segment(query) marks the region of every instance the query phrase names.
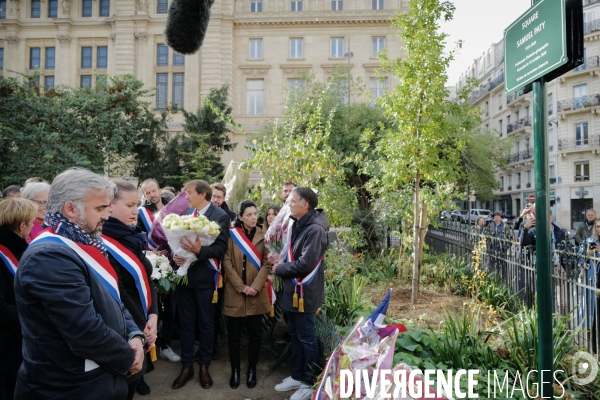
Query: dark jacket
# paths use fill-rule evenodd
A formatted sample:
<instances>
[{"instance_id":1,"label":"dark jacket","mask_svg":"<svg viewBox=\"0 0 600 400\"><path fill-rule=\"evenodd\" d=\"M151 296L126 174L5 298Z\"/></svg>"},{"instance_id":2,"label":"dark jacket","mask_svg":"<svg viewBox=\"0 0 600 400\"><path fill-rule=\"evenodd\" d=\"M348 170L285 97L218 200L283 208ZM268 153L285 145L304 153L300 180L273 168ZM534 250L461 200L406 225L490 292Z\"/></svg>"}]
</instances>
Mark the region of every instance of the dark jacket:
<instances>
[{"instance_id":1,"label":"dark jacket","mask_svg":"<svg viewBox=\"0 0 600 400\"><path fill-rule=\"evenodd\" d=\"M536 227L534 226L527 230L523 228L523 232L521 236L520 241L521 246L530 246L528 245L535 246L536 244ZM564 241L566 237L565 235L565 231L553 223L552 224L554 232L555 242L557 247Z\"/></svg>"},{"instance_id":2,"label":"dark jacket","mask_svg":"<svg viewBox=\"0 0 600 400\"><path fill-rule=\"evenodd\" d=\"M156 206L146 200L145 199L141 206L147 209L150 213L154 215L157 214L158 210ZM143 232L147 232L145 225L144 225L140 216L138 216L137 223L137 227L139 227ZM161 196L161 201L163 205L167 205L169 201L165 198Z\"/></svg>"},{"instance_id":3,"label":"dark jacket","mask_svg":"<svg viewBox=\"0 0 600 400\"><path fill-rule=\"evenodd\" d=\"M124 378L135 359L127 340L130 334L140 331L124 306L113 298L94 273L69 246L51 243L31 244L21 259L15 279L15 292L23 334L23 363L20 367L15 395L15 399L124 399L129 391ZM86 360L95 362L99 367L85 371Z\"/></svg>"},{"instance_id":4,"label":"dark jacket","mask_svg":"<svg viewBox=\"0 0 600 400\"><path fill-rule=\"evenodd\" d=\"M220 207L222 210L226 212L232 222L233 221L235 220L237 215L236 214L235 212L230 210L226 202L223 202Z\"/></svg>"},{"instance_id":5,"label":"dark jacket","mask_svg":"<svg viewBox=\"0 0 600 400\"><path fill-rule=\"evenodd\" d=\"M0 372L10 370L16 372L21 364L22 358L21 352L22 342L21 330L15 298L14 285L14 277L0 258ZM27 242L14 232L4 227L0 226L0 244L8 248L18 261L27 247ZM1 393L5 388L0 388Z\"/></svg>"},{"instance_id":6,"label":"dark jacket","mask_svg":"<svg viewBox=\"0 0 600 400\"><path fill-rule=\"evenodd\" d=\"M591 225L588 225L587 221L587 217L580 225L577 230L575 237L575 245L579 245L583 242L588 238L593 236L594 227L595 219L594 222L593 220Z\"/></svg>"},{"instance_id":7,"label":"dark jacket","mask_svg":"<svg viewBox=\"0 0 600 400\"><path fill-rule=\"evenodd\" d=\"M220 208L215 206L211 203L208 209L204 215L208 220L217 222L220 226L221 230L214 243L209 246L202 246L199 254L197 254L198 261L193 262L188 270L188 287L195 289L215 289L214 276L216 272L207 265L207 260L211 258L216 258L221 261L223 258L227 249L229 234L230 220L228 215ZM185 214L191 214L194 209L190 209Z\"/></svg>"},{"instance_id":8,"label":"dark jacket","mask_svg":"<svg viewBox=\"0 0 600 400\"><path fill-rule=\"evenodd\" d=\"M103 224L102 235L106 235L116 240L122 245L129 250L141 261L145 268L149 281L152 303L148 313L158 315L156 292L152 279L150 279L152 272L152 265L149 260L145 257L145 233L135 226L128 227L120 221L110 216L108 220ZM130 313L139 329L143 331L146 324L146 319L135 280L129 271L123 267L109 252L109 260L115 271L118 277L119 283L119 288L122 302Z\"/></svg>"},{"instance_id":9,"label":"dark jacket","mask_svg":"<svg viewBox=\"0 0 600 400\"><path fill-rule=\"evenodd\" d=\"M303 278L313 270L319 260L324 256L327 246L327 236L328 222L324 213L320 210L312 210L293 223L292 250L296 261L277 265L275 274L284 279L284 289L280 301L282 309L288 312L298 312L298 309L293 307L293 295L296 288L291 278ZM323 262L312 282L304 287L304 312L313 313L320 308L324 300L324 272L325 266Z\"/></svg>"}]
</instances>

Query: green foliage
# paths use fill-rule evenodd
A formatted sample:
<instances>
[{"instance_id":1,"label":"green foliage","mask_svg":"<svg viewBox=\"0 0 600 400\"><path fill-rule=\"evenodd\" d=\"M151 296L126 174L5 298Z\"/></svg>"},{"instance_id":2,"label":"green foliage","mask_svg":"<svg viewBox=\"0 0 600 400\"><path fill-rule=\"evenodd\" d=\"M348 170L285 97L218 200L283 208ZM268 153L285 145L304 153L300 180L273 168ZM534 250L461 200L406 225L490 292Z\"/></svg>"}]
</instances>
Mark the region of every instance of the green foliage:
<instances>
[{"instance_id":1,"label":"green foliage","mask_svg":"<svg viewBox=\"0 0 600 400\"><path fill-rule=\"evenodd\" d=\"M43 92L35 82L36 76L23 76L22 80L8 78L0 81L0 146L4 151L0 161L0 187L15 183L20 184L31 176L39 176L48 180L68 168L75 166L83 167L102 173L110 166L110 174L148 165L143 152L151 153L154 149L142 143L165 136L166 114L156 116L149 108L149 103L140 99L151 96L149 90L144 90L141 82L130 75L121 75L98 80L94 88L77 88L59 87Z\"/></svg>"}]
</instances>

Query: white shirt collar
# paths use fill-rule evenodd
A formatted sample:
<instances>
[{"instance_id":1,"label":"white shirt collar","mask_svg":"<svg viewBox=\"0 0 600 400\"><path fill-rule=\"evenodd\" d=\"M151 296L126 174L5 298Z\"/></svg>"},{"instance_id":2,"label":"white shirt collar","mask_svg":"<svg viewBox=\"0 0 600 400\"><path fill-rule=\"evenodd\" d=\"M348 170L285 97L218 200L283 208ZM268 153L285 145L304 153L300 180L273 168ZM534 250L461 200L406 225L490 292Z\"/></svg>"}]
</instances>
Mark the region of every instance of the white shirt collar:
<instances>
[{"instance_id":1,"label":"white shirt collar","mask_svg":"<svg viewBox=\"0 0 600 400\"><path fill-rule=\"evenodd\" d=\"M211 204L210 201L207 206L201 210L198 210L197 208L197 214L200 215L204 215L207 211Z\"/></svg>"}]
</instances>

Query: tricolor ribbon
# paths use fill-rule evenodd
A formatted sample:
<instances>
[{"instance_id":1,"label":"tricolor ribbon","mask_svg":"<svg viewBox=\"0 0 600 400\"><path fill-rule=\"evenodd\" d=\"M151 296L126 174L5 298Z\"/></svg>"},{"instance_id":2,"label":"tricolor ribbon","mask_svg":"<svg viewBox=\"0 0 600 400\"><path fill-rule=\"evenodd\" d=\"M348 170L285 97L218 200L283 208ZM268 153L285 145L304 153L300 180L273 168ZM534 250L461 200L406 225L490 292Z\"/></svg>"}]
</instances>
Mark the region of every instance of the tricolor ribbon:
<instances>
[{"instance_id":1,"label":"tricolor ribbon","mask_svg":"<svg viewBox=\"0 0 600 400\"><path fill-rule=\"evenodd\" d=\"M145 267L139 259L128 249L113 238L103 235L102 238L106 247L108 252L133 276L140 298L146 319L152 303L151 291L149 281Z\"/></svg>"},{"instance_id":2,"label":"tricolor ribbon","mask_svg":"<svg viewBox=\"0 0 600 400\"><path fill-rule=\"evenodd\" d=\"M218 288L222 287L221 270L220 261L216 258L211 258L206 260L207 266L215 271L214 279L215 283L215 290L213 296L212 303L217 303L218 299Z\"/></svg>"},{"instance_id":3,"label":"tricolor ribbon","mask_svg":"<svg viewBox=\"0 0 600 400\"><path fill-rule=\"evenodd\" d=\"M324 257L321 257L311 272L307 275L301 278L292 278L292 283L295 285L293 299L293 307L298 309L299 312L304 312L304 286L310 284L314 278L322 263ZM288 249L286 257L286 262L294 262L295 260L292 249L292 229L290 228L288 236ZM298 288L300 288L300 298L298 298Z\"/></svg>"},{"instance_id":4,"label":"tricolor ribbon","mask_svg":"<svg viewBox=\"0 0 600 400\"><path fill-rule=\"evenodd\" d=\"M4 263L8 269L8 270L14 277L16 274L17 268L19 263L15 256L13 254L7 247L0 245L0 258Z\"/></svg>"},{"instance_id":5,"label":"tricolor ribbon","mask_svg":"<svg viewBox=\"0 0 600 400\"><path fill-rule=\"evenodd\" d=\"M153 224L154 220L154 216L149 211L146 207L140 206L138 210L140 218L146 230L148 240L147 244L148 250L157 250L157 245L153 243L150 238L150 234Z\"/></svg>"},{"instance_id":6,"label":"tricolor ribbon","mask_svg":"<svg viewBox=\"0 0 600 400\"><path fill-rule=\"evenodd\" d=\"M93 271L96 276L117 302L121 303L118 285L118 279L116 273L106 257L98 249L93 246L80 244L64 237L55 234L49 227L36 237L29 246L40 243L53 243L61 245L65 245L72 249L87 266Z\"/></svg>"}]
</instances>

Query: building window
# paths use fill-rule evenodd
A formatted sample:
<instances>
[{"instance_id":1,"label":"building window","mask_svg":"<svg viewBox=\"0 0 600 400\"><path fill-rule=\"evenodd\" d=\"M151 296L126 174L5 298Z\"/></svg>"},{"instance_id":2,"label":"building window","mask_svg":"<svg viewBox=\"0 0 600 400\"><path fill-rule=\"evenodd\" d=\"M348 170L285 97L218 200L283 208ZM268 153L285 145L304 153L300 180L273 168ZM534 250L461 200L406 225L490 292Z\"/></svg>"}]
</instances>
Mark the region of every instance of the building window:
<instances>
[{"instance_id":1,"label":"building window","mask_svg":"<svg viewBox=\"0 0 600 400\"><path fill-rule=\"evenodd\" d=\"M247 115L264 115L264 80L247 80Z\"/></svg>"},{"instance_id":2,"label":"building window","mask_svg":"<svg viewBox=\"0 0 600 400\"><path fill-rule=\"evenodd\" d=\"M372 40L372 52L371 56L372 58L376 58L379 52L385 48L385 37L373 37Z\"/></svg>"},{"instance_id":3,"label":"building window","mask_svg":"<svg viewBox=\"0 0 600 400\"><path fill-rule=\"evenodd\" d=\"M384 0L372 0L372 9L375 10L383 10L384 8Z\"/></svg>"},{"instance_id":4,"label":"building window","mask_svg":"<svg viewBox=\"0 0 600 400\"><path fill-rule=\"evenodd\" d=\"M91 88L92 84L92 75L82 75L80 78L80 86L81 88L86 87L86 86Z\"/></svg>"},{"instance_id":5,"label":"building window","mask_svg":"<svg viewBox=\"0 0 600 400\"><path fill-rule=\"evenodd\" d=\"M293 11L303 11L303 2L301 1L291 1L291 6L290 10Z\"/></svg>"},{"instance_id":6,"label":"building window","mask_svg":"<svg viewBox=\"0 0 600 400\"><path fill-rule=\"evenodd\" d=\"M96 68L99 69L106 69L107 67L107 46L99 46L97 47L97 51Z\"/></svg>"},{"instance_id":7,"label":"building window","mask_svg":"<svg viewBox=\"0 0 600 400\"><path fill-rule=\"evenodd\" d=\"M580 84L582 85L577 85L573 86L574 108L577 109L584 107L584 105L588 102L587 91L587 84Z\"/></svg>"},{"instance_id":8,"label":"building window","mask_svg":"<svg viewBox=\"0 0 600 400\"><path fill-rule=\"evenodd\" d=\"M500 190L503 191L504 189L504 178L502 175L500 178Z\"/></svg>"},{"instance_id":9,"label":"building window","mask_svg":"<svg viewBox=\"0 0 600 400\"><path fill-rule=\"evenodd\" d=\"M301 94L305 84L305 80L303 79L299 79L295 78L293 79L288 79L288 87L289 103L292 104L294 103L296 98L299 98Z\"/></svg>"},{"instance_id":10,"label":"building window","mask_svg":"<svg viewBox=\"0 0 600 400\"><path fill-rule=\"evenodd\" d=\"M250 4L250 12L261 12L263 11L262 2L263 1L251 1Z\"/></svg>"},{"instance_id":11,"label":"building window","mask_svg":"<svg viewBox=\"0 0 600 400\"><path fill-rule=\"evenodd\" d=\"M82 47L81 50L81 68L84 69L91 69L92 67L92 47Z\"/></svg>"},{"instance_id":12,"label":"building window","mask_svg":"<svg viewBox=\"0 0 600 400\"><path fill-rule=\"evenodd\" d=\"M108 17L110 13L110 0L100 0L99 11L99 15L102 17Z\"/></svg>"},{"instance_id":13,"label":"building window","mask_svg":"<svg viewBox=\"0 0 600 400\"><path fill-rule=\"evenodd\" d=\"M41 0L32 0L31 3L31 18L40 18L41 14Z\"/></svg>"},{"instance_id":14,"label":"building window","mask_svg":"<svg viewBox=\"0 0 600 400\"><path fill-rule=\"evenodd\" d=\"M49 0L48 7L48 17L51 18L57 18L58 8L58 0Z\"/></svg>"},{"instance_id":15,"label":"building window","mask_svg":"<svg viewBox=\"0 0 600 400\"><path fill-rule=\"evenodd\" d=\"M553 178L557 177L555 175L555 165L550 165L549 168L549 178Z\"/></svg>"},{"instance_id":16,"label":"building window","mask_svg":"<svg viewBox=\"0 0 600 400\"><path fill-rule=\"evenodd\" d=\"M156 74L156 108L160 110L164 110L166 106L167 102L168 88L168 74L164 73Z\"/></svg>"},{"instance_id":17,"label":"building window","mask_svg":"<svg viewBox=\"0 0 600 400\"><path fill-rule=\"evenodd\" d=\"M295 38L297 39L290 39L290 58L303 58L303 39L299 38Z\"/></svg>"},{"instance_id":18,"label":"building window","mask_svg":"<svg viewBox=\"0 0 600 400\"><path fill-rule=\"evenodd\" d=\"M575 132L576 146L587 146L588 144L588 123L586 122L575 123Z\"/></svg>"},{"instance_id":19,"label":"building window","mask_svg":"<svg viewBox=\"0 0 600 400\"><path fill-rule=\"evenodd\" d=\"M499 133L500 135L498 136L502 137L503 133L503 122L501 118L499 121L499 125L498 130L499 128Z\"/></svg>"},{"instance_id":20,"label":"building window","mask_svg":"<svg viewBox=\"0 0 600 400\"><path fill-rule=\"evenodd\" d=\"M184 66L185 64L185 59L184 55L179 54L175 52L173 54L173 65L176 66Z\"/></svg>"},{"instance_id":21,"label":"building window","mask_svg":"<svg viewBox=\"0 0 600 400\"><path fill-rule=\"evenodd\" d=\"M338 11L344 10L343 9L343 0L332 0L331 3L331 10Z\"/></svg>"},{"instance_id":22,"label":"building window","mask_svg":"<svg viewBox=\"0 0 600 400\"><path fill-rule=\"evenodd\" d=\"M157 47L157 66L168 66L168 53L169 49L167 45L162 44L158 44Z\"/></svg>"},{"instance_id":23,"label":"building window","mask_svg":"<svg viewBox=\"0 0 600 400\"><path fill-rule=\"evenodd\" d=\"M489 66L491 63L491 55L488 51L487 56L487 65Z\"/></svg>"},{"instance_id":24,"label":"building window","mask_svg":"<svg viewBox=\"0 0 600 400\"><path fill-rule=\"evenodd\" d=\"M54 88L54 76L45 76L44 79L44 91L47 91L53 88Z\"/></svg>"},{"instance_id":25,"label":"building window","mask_svg":"<svg viewBox=\"0 0 600 400\"><path fill-rule=\"evenodd\" d=\"M55 67L55 48L53 47L48 47L46 48L45 49L45 69L54 69Z\"/></svg>"},{"instance_id":26,"label":"building window","mask_svg":"<svg viewBox=\"0 0 600 400\"><path fill-rule=\"evenodd\" d=\"M184 107L184 73L174 73L172 77L173 78L172 95L172 103L181 109Z\"/></svg>"},{"instance_id":27,"label":"building window","mask_svg":"<svg viewBox=\"0 0 600 400\"><path fill-rule=\"evenodd\" d=\"M344 53L344 38L332 38L331 41L331 50L330 57L333 58L342 58Z\"/></svg>"},{"instance_id":28,"label":"building window","mask_svg":"<svg viewBox=\"0 0 600 400\"><path fill-rule=\"evenodd\" d=\"M378 79L374 78L370 78L370 86L371 98L370 102L371 106L375 105L377 99L383 96L384 92L387 88L387 78L386 78L382 81Z\"/></svg>"},{"instance_id":29,"label":"building window","mask_svg":"<svg viewBox=\"0 0 600 400\"><path fill-rule=\"evenodd\" d=\"M587 162L581 162L575 163L575 182L589 181L590 180L589 169L589 162L585 161Z\"/></svg>"},{"instance_id":30,"label":"building window","mask_svg":"<svg viewBox=\"0 0 600 400\"><path fill-rule=\"evenodd\" d=\"M498 97L499 110L502 110L503 106L502 97L504 96L501 94L499 94Z\"/></svg>"},{"instance_id":31,"label":"building window","mask_svg":"<svg viewBox=\"0 0 600 400\"><path fill-rule=\"evenodd\" d=\"M40 67L41 59L40 61L41 55L41 49L38 47L33 47L35 48L30 48L30 63L29 68L32 69L38 68Z\"/></svg>"},{"instance_id":32,"label":"building window","mask_svg":"<svg viewBox=\"0 0 600 400\"><path fill-rule=\"evenodd\" d=\"M157 13L160 14L164 14L168 13L168 0L158 0L157 3Z\"/></svg>"},{"instance_id":33,"label":"building window","mask_svg":"<svg viewBox=\"0 0 600 400\"><path fill-rule=\"evenodd\" d=\"M6 19L6 8L7 4L6 0L0 0L0 19Z\"/></svg>"},{"instance_id":34,"label":"building window","mask_svg":"<svg viewBox=\"0 0 600 400\"><path fill-rule=\"evenodd\" d=\"M92 0L82 0L82 17L92 17Z\"/></svg>"},{"instance_id":35,"label":"building window","mask_svg":"<svg viewBox=\"0 0 600 400\"><path fill-rule=\"evenodd\" d=\"M263 58L262 47L262 39L251 39L249 45L249 58L252 59L261 59Z\"/></svg>"},{"instance_id":36,"label":"building window","mask_svg":"<svg viewBox=\"0 0 600 400\"><path fill-rule=\"evenodd\" d=\"M526 173L527 178L527 182L525 183L531 184L531 170L527 170Z\"/></svg>"}]
</instances>

